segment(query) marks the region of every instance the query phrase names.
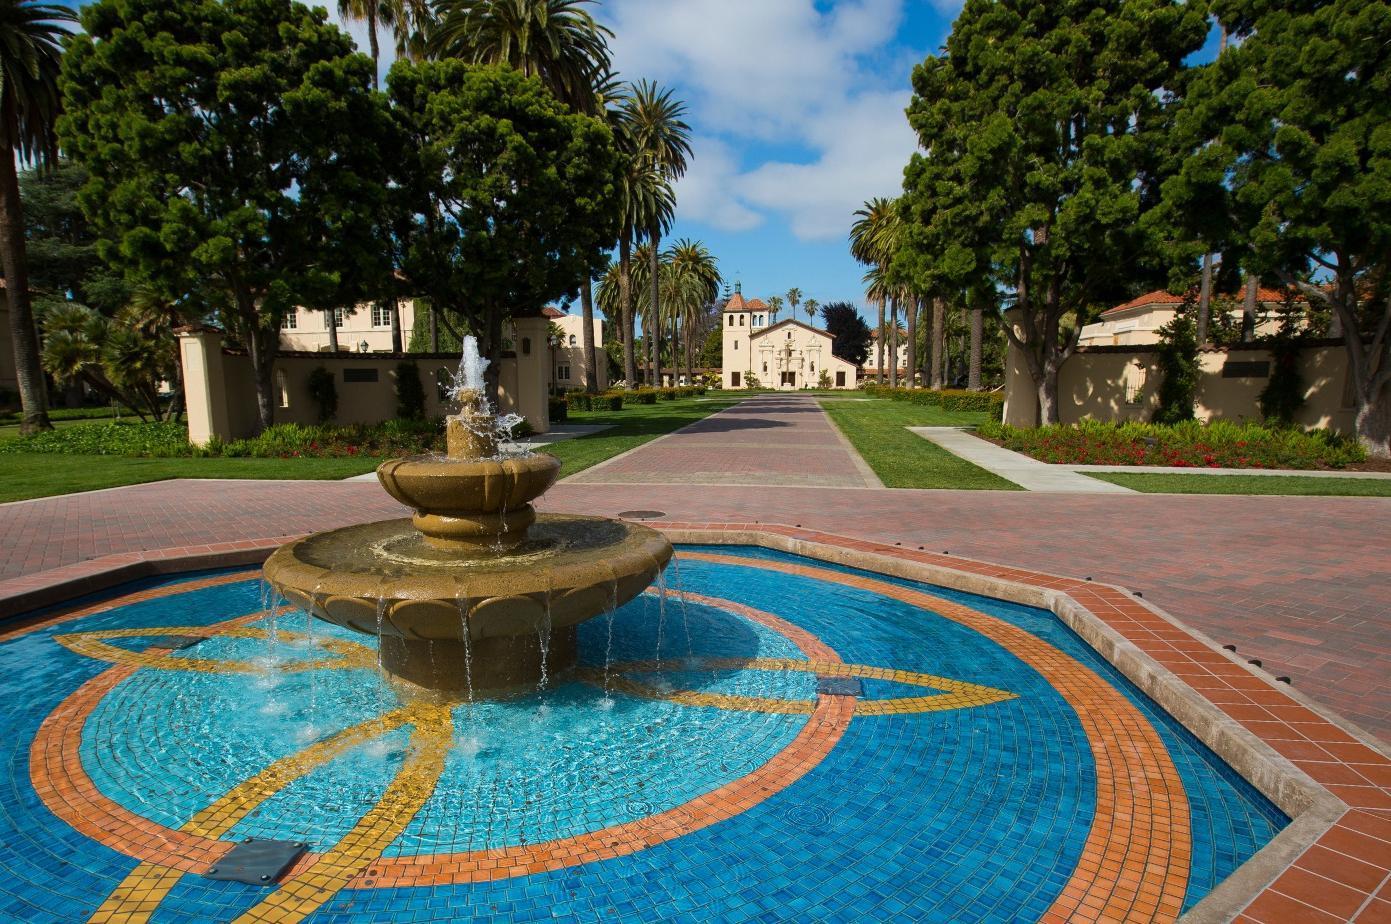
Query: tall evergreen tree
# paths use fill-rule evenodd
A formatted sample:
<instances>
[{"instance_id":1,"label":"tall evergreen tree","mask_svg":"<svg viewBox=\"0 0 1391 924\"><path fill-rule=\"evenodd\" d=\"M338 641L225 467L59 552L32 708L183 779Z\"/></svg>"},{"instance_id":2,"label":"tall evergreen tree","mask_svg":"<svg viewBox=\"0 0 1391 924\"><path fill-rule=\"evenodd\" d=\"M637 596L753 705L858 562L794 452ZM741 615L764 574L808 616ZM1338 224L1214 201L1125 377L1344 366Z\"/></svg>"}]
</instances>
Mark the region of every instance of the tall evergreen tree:
<instances>
[{"instance_id":1,"label":"tall evergreen tree","mask_svg":"<svg viewBox=\"0 0 1391 924\"><path fill-rule=\"evenodd\" d=\"M1138 220L1154 205L1163 176L1163 143L1171 127L1186 56L1201 47L1207 33L1206 4L1200 0L1080 0L1064 4L1045 0L967 0L941 55L929 58L913 71L914 97L907 113L924 151L914 156L905 174L905 247L918 254L915 276L924 291L948 280L954 290L993 282L1012 290L1020 329L1006 328L1011 341L1022 353L1036 387L1043 423L1058 422L1058 370L1073 350L1089 308L1121 295L1154 271Z\"/></svg>"},{"instance_id":2,"label":"tall evergreen tree","mask_svg":"<svg viewBox=\"0 0 1391 924\"><path fill-rule=\"evenodd\" d=\"M1186 199L1206 195L1233 202L1239 232L1249 235L1254 269L1296 288L1313 304L1331 312L1343 334L1355 402L1357 436L1371 455L1391 458L1391 4L1382 0L1334 0L1293 4L1232 0L1213 0L1214 11L1236 40L1194 83L1180 124L1194 144L1180 174L1164 192Z\"/></svg>"},{"instance_id":3,"label":"tall evergreen tree","mask_svg":"<svg viewBox=\"0 0 1391 924\"><path fill-rule=\"evenodd\" d=\"M66 149L91 174L80 198L102 236L103 258L126 267L131 280L174 302L211 288L227 293L230 306L222 319L251 355L261 428L274 423L273 369L284 312L297 305L320 309L352 303L384 273L384 249L378 235L386 200L384 181L393 141L382 100L370 91L371 63L321 11L287 0L102 0L82 10L85 33L74 38L64 59L62 82L68 108L59 125Z\"/></svg>"}]
</instances>

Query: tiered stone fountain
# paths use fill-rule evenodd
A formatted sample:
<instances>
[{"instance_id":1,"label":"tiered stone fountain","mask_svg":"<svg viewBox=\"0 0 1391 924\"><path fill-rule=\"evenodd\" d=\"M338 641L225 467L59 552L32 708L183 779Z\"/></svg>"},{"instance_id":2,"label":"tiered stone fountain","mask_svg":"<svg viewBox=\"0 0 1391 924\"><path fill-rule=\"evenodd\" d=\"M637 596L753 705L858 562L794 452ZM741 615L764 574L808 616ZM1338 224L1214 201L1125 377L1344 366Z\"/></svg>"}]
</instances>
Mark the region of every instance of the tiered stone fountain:
<instances>
[{"instance_id":1,"label":"tiered stone fountain","mask_svg":"<svg viewBox=\"0 0 1391 924\"><path fill-rule=\"evenodd\" d=\"M462 409L447 421L447 454L415 456L383 462L376 474L390 495L416 511L413 518L370 523L317 534L282 546L265 562L264 576L286 599L325 621L378 637L381 668L409 686L448 696L492 695L530 688L574 665L577 655L576 632L579 623L624 604L648 587L673 554L668 539L648 527L599 517L536 513L531 503L553 485L561 462L551 455L500 451L499 440L511 427L498 421L482 394L482 370L473 338L467 338L464 361L453 392Z\"/></svg>"}]
</instances>

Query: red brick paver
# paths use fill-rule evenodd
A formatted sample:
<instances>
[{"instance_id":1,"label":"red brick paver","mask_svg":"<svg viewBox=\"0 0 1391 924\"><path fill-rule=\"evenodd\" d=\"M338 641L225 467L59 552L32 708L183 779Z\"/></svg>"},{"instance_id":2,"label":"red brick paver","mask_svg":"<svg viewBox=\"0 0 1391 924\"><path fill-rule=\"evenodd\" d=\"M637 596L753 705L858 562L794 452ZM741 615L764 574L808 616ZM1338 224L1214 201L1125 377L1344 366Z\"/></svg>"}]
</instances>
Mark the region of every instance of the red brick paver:
<instances>
[{"instance_id":1,"label":"red brick paver","mask_svg":"<svg viewBox=\"0 0 1391 924\"><path fill-rule=\"evenodd\" d=\"M815 401L787 396L771 396L748 400L574 476L570 483L634 483L795 485L833 487L881 487L873 475Z\"/></svg>"}]
</instances>

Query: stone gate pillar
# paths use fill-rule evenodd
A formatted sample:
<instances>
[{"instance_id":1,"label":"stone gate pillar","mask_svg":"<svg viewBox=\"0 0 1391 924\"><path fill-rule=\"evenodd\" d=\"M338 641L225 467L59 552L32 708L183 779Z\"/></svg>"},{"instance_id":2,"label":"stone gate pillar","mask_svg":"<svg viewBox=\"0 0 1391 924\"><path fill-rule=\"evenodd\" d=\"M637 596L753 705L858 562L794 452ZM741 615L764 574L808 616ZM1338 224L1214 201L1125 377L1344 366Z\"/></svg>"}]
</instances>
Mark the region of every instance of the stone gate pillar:
<instances>
[{"instance_id":1,"label":"stone gate pillar","mask_svg":"<svg viewBox=\"0 0 1391 924\"><path fill-rule=\"evenodd\" d=\"M232 438L227 402L227 389L223 366L222 332L215 328L199 326L187 326L176 329L183 374L183 385L190 444L204 445L214 438L228 440Z\"/></svg>"}]
</instances>

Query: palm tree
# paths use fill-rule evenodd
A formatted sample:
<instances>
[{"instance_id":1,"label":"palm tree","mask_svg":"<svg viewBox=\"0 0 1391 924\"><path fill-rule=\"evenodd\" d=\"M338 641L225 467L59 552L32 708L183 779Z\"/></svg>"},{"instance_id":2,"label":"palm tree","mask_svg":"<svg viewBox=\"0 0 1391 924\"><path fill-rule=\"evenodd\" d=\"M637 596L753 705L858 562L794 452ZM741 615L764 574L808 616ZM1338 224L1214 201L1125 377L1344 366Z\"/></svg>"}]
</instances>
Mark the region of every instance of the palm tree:
<instances>
[{"instance_id":1,"label":"palm tree","mask_svg":"<svg viewBox=\"0 0 1391 924\"><path fill-rule=\"evenodd\" d=\"M706 308L718 298L722 280L716 261L704 243L683 238L668 249L667 253L672 281L670 297L674 317L679 320L683 343L683 352L687 382L694 381L694 357L698 330L706 315Z\"/></svg>"},{"instance_id":2,"label":"palm tree","mask_svg":"<svg viewBox=\"0 0 1391 924\"><path fill-rule=\"evenodd\" d=\"M56 162L58 149L55 126L61 107L61 96L57 84L63 40L77 16L67 7L17 0L0 0L0 162L0 267L4 274L18 387L22 408L21 434L52 428L48 415L39 341L29 292L23 208L18 182L16 158L47 168Z\"/></svg>"},{"instance_id":3,"label":"palm tree","mask_svg":"<svg viewBox=\"0 0 1391 924\"><path fill-rule=\"evenodd\" d=\"M429 31L426 47L436 58L454 57L482 64L508 65L527 75L540 78L553 95L579 112L594 113L596 86L611 67L607 41L614 33L596 22L585 8L594 0L437 0L435 7L437 22Z\"/></svg>"},{"instance_id":4,"label":"palm tree","mask_svg":"<svg viewBox=\"0 0 1391 924\"><path fill-rule=\"evenodd\" d=\"M857 217L850 232L851 253L856 260L871 267L864 280L871 291L866 295L879 306L878 366L880 383L883 382L885 335L884 302L892 300L895 316L891 378L895 384L897 378L896 327L897 289L889 283L889 266L899 246L900 227L896 201L881 196L868 200L854 213Z\"/></svg>"},{"instance_id":5,"label":"palm tree","mask_svg":"<svg viewBox=\"0 0 1391 924\"><path fill-rule=\"evenodd\" d=\"M799 288L793 287L788 290L785 297L790 309L792 317L795 319L797 314L797 310L802 299L802 293Z\"/></svg>"},{"instance_id":6,"label":"palm tree","mask_svg":"<svg viewBox=\"0 0 1391 924\"><path fill-rule=\"evenodd\" d=\"M805 303L805 310L807 314L809 323L813 322L819 310L820 304L816 299L808 299Z\"/></svg>"},{"instance_id":7,"label":"palm tree","mask_svg":"<svg viewBox=\"0 0 1391 924\"><path fill-rule=\"evenodd\" d=\"M619 117L623 126L623 135L629 143L628 156L647 162L668 185L685 174L691 152L690 127L683 119L686 104L674 98L672 89L662 89L652 81L642 80L629 86L629 91L621 103ZM660 301L658 260L661 235L669 228L671 222L654 213L645 226L638 226L651 245L648 274L651 298L655 306ZM660 358L660 328L651 332L654 338L653 349ZM662 316L659 306L653 309L657 318Z\"/></svg>"},{"instance_id":8,"label":"palm tree","mask_svg":"<svg viewBox=\"0 0 1391 924\"><path fill-rule=\"evenodd\" d=\"M637 368L634 347L636 312L633 279L632 249L645 227L651 227L655 224L665 230L673 219L675 206L674 193L670 184L650 161L626 154L620 196L622 211L618 249L618 275L621 325L623 336L624 374L629 387L636 386ZM651 271L649 264L642 269L644 282ZM627 148L626 140L620 147ZM651 297L649 285L647 297Z\"/></svg>"},{"instance_id":9,"label":"palm tree","mask_svg":"<svg viewBox=\"0 0 1391 924\"><path fill-rule=\"evenodd\" d=\"M397 40L398 53L404 51L402 33L409 34L412 19L419 16L419 8L424 6L422 0L337 0L338 15L344 22L361 21L366 24L369 44L369 51L373 64L373 89L379 89L379 76L380 47L378 33L379 27L391 29Z\"/></svg>"},{"instance_id":10,"label":"palm tree","mask_svg":"<svg viewBox=\"0 0 1391 924\"><path fill-rule=\"evenodd\" d=\"M783 306L784 300L782 296L774 295L769 297L767 302L768 306L768 313L771 319L775 321Z\"/></svg>"}]
</instances>

